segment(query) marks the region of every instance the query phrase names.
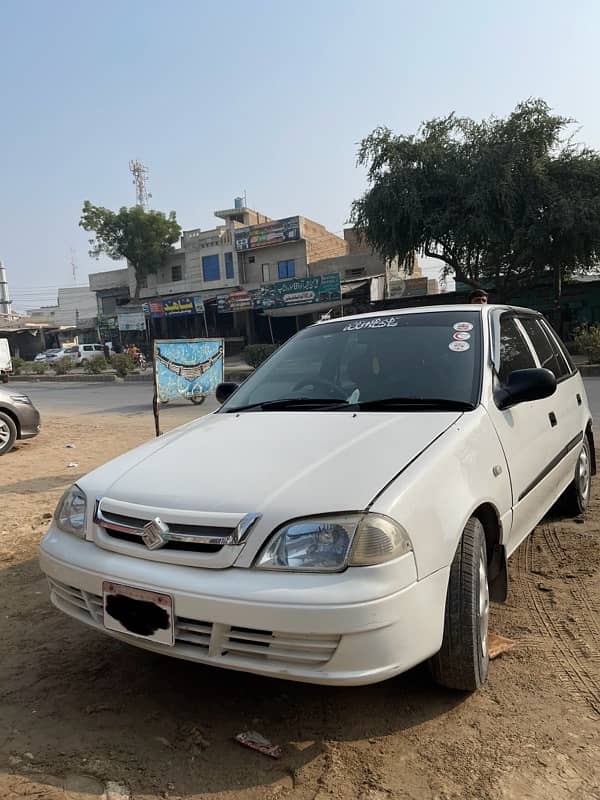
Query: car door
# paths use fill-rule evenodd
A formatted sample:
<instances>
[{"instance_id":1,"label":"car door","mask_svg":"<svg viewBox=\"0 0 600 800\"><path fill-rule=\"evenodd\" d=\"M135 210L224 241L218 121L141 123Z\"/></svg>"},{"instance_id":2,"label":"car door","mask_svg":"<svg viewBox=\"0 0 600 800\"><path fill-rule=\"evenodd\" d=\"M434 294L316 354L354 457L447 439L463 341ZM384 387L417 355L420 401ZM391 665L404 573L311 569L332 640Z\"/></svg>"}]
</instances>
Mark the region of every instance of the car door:
<instances>
[{"instance_id":1,"label":"car door","mask_svg":"<svg viewBox=\"0 0 600 800\"><path fill-rule=\"evenodd\" d=\"M552 415L555 411L555 397L551 397L540 400L525 402L504 410L498 408L492 398L488 405L488 411L502 445L509 470L511 483L513 519L511 531L505 542L508 553L512 552L538 522L553 502L553 487L546 471L553 455ZM534 368L539 365L532 348L515 314L510 311L491 314L495 389L503 385L512 371L521 369Z\"/></svg>"},{"instance_id":2,"label":"car door","mask_svg":"<svg viewBox=\"0 0 600 800\"><path fill-rule=\"evenodd\" d=\"M583 436L585 425L583 402L583 389L580 378L570 359L560 346L553 331L542 317L537 315L519 315L519 322L523 327L533 347L541 366L553 372L557 381L557 389L553 401L554 423L552 433L553 445L552 462L554 466L552 472L553 483L556 495L572 479Z\"/></svg>"}]
</instances>

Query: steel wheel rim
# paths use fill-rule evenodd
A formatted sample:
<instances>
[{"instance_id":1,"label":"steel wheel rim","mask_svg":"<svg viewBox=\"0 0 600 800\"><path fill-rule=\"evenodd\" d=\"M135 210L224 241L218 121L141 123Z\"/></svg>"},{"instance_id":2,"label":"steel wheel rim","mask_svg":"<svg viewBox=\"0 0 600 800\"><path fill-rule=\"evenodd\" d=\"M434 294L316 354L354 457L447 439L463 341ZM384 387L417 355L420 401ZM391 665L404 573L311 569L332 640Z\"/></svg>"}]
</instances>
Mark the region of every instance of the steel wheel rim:
<instances>
[{"instance_id":1,"label":"steel wheel rim","mask_svg":"<svg viewBox=\"0 0 600 800\"><path fill-rule=\"evenodd\" d=\"M483 551L480 556L479 571L479 624L481 648L481 653L484 660L487 656L488 648L487 640L488 636L489 610L489 590L488 585L486 563Z\"/></svg>"},{"instance_id":2,"label":"steel wheel rim","mask_svg":"<svg viewBox=\"0 0 600 800\"><path fill-rule=\"evenodd\" d=\"M10 430L6 422L0 419L0 449L5 446L9 442L11 434Z\"/></svg>"},{"instance_id":3,"label":"steel wheel rim","mask_svg":"<svg viewBox=\"0 0 600 800\"><path fill-rule=\"evenodd\" d=\"M586 446L584 446L581 451L578 462L577 473L579 492L582 499L586 499L589 490L590 480L590 474L589 459Z\"/></svg>"}]
</instances>

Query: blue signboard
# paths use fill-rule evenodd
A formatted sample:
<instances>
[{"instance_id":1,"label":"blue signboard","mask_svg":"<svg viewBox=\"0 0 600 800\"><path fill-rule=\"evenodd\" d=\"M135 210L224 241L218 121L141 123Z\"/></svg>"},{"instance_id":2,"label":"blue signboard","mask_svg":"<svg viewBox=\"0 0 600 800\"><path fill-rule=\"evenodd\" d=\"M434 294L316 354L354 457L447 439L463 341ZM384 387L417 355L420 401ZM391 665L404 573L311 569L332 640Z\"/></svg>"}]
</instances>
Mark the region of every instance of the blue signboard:
<instances>
[{"instance_id":1,"label":"blue signboard","mask_svg":"<svg viewBox=\"0 0 600 800\"><path fill-rule=\"evenodd\" d=\"M172 339L154 341L155 376L157 395L160 402L166 402L172 399L181 398L191 400L199 399L206 395L215 391L217 385L223 381L224 369L224 347L222 339Z\"/></svg>"}]
</instances>

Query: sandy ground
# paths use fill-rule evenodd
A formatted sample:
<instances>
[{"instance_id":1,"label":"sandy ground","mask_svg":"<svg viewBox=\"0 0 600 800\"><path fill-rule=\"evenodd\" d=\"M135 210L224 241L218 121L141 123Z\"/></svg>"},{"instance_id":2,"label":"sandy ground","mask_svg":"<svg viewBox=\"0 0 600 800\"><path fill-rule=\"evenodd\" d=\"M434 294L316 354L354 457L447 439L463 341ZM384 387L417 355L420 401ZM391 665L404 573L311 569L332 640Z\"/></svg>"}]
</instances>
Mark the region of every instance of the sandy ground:
<instances>
[{"instance_id":1,"label":"sandy ground","mask_svg":"<svg viewBox=\"0 0 600 800\"><path fill-rule=\"evenodd\" d=\"M132 415L47 417L42 435L0 459L0 799L97 800L119 786L137 800L165 798L237 798L241 800L357 798L361 800L487 800L587 800L600 798L600 546L600 478L586 520L547 519L512 559L509 602L493 609L493 630L517 639L517 648L493 662L487 687L474 695L454 694L432 686L424 667L379 686L342 689L301 685L208 668L153 655L100 635L51 608L35 550L60 493L81 473L153 435L151 416ZM231 737L248 728L257 729L284 748L278 761L240 747Z\"/></svg>"}]
</instances>

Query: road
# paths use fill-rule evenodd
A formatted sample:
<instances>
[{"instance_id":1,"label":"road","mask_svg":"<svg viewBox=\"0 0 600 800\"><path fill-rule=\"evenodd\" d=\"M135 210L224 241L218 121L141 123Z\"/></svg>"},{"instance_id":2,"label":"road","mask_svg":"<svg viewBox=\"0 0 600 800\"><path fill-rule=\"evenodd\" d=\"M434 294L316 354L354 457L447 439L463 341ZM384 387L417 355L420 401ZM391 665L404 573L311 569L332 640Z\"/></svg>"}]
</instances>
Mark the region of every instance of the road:
<instances>
[{"instance_id":1,"label":"road","mask_svg":"<svg viewBox=\"0 0 600 800\"><path fill-rule=\"evenodd\" d=\"M58 414L71 412L78 414L113 413L129 415L152 411L152 387L150 383L37 383L22 381L11 381L10 385L30 396L42 414ZM215 409L217 405L215 398L210 396L200 408L184 400L169 403L160 409L165 420L175 424L186 422ZM596 428L600 428L600 378L586 378L585 385Z\"/></svg>"},{"instance_id":2,"label":"road","mask_svg":"<svg viewBox=\"0 0 600 800\"><path fill-rule=\"evenodd\" d=\"M30 396L42 415L71 413L84 415L101 413L106 414L133 415L152 412L152 386L151 382L129 383L54 383L19 381L15 380L10 382L9 386ZM187 400L173 401L166 405L161 406L161 417L173 424L182 424L217 408L218 405L214 397L208 397L202 405L196 406Z\"/></svg>"}]
</instances>

